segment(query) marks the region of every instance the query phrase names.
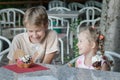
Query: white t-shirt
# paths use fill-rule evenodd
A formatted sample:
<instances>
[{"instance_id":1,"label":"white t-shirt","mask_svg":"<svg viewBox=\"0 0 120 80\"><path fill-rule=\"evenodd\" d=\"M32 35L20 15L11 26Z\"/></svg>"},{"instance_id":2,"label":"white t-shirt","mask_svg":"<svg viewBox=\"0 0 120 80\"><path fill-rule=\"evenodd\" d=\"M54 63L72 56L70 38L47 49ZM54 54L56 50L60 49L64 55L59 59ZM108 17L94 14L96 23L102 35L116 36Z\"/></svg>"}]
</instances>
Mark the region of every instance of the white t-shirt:
<instances>
[{"instance_id":1,"label":"white t-shirt","mask_svg":"<svg viewBox=\"0 0 120 80\"><path fill-rule=\"evenodd\" d=\"M45 54L48 54L54 52L59 51L58 39L57 34L55 31L51 30L49 30L45 38L42 43L40 43L34 44L30 42L29 38L27 33L22 33L15 36L12 42L12 43L8 56L7 54L7 58L10 60L13 60L14 59L15 51L18 49L22 50L26 53L24 54L28 54L32 56L37 52L39 54L35 57L35 61L37 61L38 59L38 61L42 60Z\"/></svg>"}]
</instances>

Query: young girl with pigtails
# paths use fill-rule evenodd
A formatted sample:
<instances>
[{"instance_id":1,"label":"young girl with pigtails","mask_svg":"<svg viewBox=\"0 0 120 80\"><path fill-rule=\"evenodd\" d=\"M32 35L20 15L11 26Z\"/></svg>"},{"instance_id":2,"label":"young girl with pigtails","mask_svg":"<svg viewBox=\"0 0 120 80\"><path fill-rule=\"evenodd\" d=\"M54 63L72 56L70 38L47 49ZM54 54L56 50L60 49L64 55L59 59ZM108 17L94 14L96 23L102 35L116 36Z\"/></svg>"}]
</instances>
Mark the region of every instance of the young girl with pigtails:
<instances>
[{"instance_id":1,"label":"young girl with pigtails","mask_svg":"<svg viewBox=\"0 0 120 80\"><path fill-rule=\"evenodd\" d=\"M79 54L81 54L77 60L76 61L75 66L79 68L93 69L100 70L109 71L110 69L110 65L109 61L108 61L106 56L104 56L104 44L105 36L99 31L94 27L87 26L85 27L81 27L80 29L80 33L78 35L78 43L77 45L79 50ZM97 54L97 52L100 52L100 54Z\"/></svg>"}]
</instances>

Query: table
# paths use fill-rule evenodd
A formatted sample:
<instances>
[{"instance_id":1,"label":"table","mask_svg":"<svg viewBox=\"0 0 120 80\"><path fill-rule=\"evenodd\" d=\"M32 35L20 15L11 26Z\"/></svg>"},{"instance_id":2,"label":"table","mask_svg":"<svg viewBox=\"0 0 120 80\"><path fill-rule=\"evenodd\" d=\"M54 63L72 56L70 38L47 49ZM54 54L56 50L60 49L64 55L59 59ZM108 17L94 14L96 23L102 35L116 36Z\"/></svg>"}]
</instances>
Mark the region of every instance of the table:
<instances>
[{"instance_id":1,"label":"table","mask_svg":"<svg viewBox=\"0 0 120 80\"><path fill-rule=\"evenodd\" d=\"M66 11L62 12L56 11L47 11L48 15L49 16L53 16L65 18L77 18L79 13L78 11Z\"/></svg>"},{"instance_id":2,"label":"table","mask_svg":"<svg viewBox=\"0 0 120 80\"><path fill-rule=\"evenodd\" d=\"M84 69L69 67L65 65L55 65L43 64L39 64L45 66L49 68L49 70L45 70L33 72L18 74L6 69L2 67L0 69L0 79L3 80L16 80L18 79L14 77L18 77L19 79L17 80L21 80L23 78L27 77L32 78L29 80L32 80L33 77L35 77L35 76L40 78L43 77L47 76L55 78L55 79L52 80L119 80L120 78L120 73L116 72L104 71L92 70ZM47 80L45 79L38 79L41 80ZM33 79L34 80L35 80L35 78ZM50 80L52 79L47 79ZM15 76L16 75L18 76Z\"/></svg>"}]
</instances>

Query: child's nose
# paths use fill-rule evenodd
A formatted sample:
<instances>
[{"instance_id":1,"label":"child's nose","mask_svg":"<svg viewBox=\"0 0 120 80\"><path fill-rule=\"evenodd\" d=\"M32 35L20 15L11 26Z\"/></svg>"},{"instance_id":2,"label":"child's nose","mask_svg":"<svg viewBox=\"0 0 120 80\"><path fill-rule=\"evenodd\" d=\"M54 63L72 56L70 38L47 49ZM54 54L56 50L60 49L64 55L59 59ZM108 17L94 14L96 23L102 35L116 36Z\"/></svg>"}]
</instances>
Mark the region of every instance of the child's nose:
<instances>
[{"instance_id":1,"label":"child's nose","mask_svg":"<svg viewBox=\"0 0 120 80\"><path fill-rule=\"evenodd\" d=\"M37 33L35 31L33 34L33 37L37 37Z\"/></svg>"}]
</instances>

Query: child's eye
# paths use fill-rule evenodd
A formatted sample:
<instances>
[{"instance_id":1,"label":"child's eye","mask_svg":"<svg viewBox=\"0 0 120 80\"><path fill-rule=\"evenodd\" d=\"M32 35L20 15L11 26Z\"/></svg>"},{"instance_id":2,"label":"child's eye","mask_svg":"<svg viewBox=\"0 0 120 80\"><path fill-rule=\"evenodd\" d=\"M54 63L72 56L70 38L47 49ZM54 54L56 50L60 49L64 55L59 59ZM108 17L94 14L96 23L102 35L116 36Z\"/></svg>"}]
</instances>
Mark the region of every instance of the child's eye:
<instances>
[{"instance_id":1,"label":"child's eye","mask_svg":"<svg viewBox=\"0 0 120 80\"><path fill-rule=\"evenodd\" d=\"M38 30L35 32L41 32L43 30Z\"/></svg>"},{"instance_id":2,"label":"child's eye","mask_svg":"<svg viewBox=\"0 0 120 80\"><path fill-rule=\"evenodd\" d=\"M28 30L28 32L34 32L32 30Z\"/></svg>"}]
</instances>

